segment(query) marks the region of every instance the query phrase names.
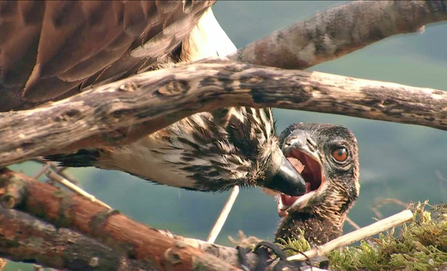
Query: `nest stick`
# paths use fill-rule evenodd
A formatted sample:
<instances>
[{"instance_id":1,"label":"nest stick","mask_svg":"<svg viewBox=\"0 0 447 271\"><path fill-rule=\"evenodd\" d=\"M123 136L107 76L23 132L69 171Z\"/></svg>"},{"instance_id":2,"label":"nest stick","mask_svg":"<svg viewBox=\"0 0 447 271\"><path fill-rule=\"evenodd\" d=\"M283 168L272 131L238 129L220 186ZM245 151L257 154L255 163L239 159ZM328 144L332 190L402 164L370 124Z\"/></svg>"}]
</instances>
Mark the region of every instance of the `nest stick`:
<instances>
[{"instance_id":1,"label":"nest stick","mask_svg":"<svg viewBox=\"0 0 447 271\"><path fill-rule=\"evenodd\" d=\"M207 239L208 244L209 243L214 243L222 228L232 208L239 193L239 186L234 186L224 206L209 235Z\"/></svg>"},{"instance_id":2,"label":"nest stick","mask_svg":"<svg viewBox=\"0 0 447 271\"><path fill-rule=\"evenodd\" d=\"M346 246L364 239L365 238L369 237L408 221L413 218L413 214L411 210L405 210L401 212L389 217L362 228L342 236L314 249L304 252L305 255L310 258L317 256L322 256L337 248ZM288 260L294 260L298 261L302 260L306 260L306 256L299 254L289 257L288 256Z\"/></svg>"},{"instance_id":3,"label":"nest stick","mask_svg":"<svg viewBox=\"0 0 447 271\"><path fill-rule=\"evenodd\" d=\"M357 230L361 228L360 226L347 216L346 217L346 222L350 224L351 226Z\"/></svg>"},{"instance_id":4,"label":"nest stick","mask_svg":"<svg viewBox=\"0 0 447 271\"><path fill-rule=\"evenodd\" d=\"M51 168L51 164L49 163L47 163L41 167L40 170L33 175L32 178L37 179L48 170Z\"/></svg>"},{"instance_id":5,"label":"nest stick","mask_svg":"<svg viewBox=\"0 0 447 271\"><path fill-rule=\"evenodd\" d=\"M108 209L112 209L110 206L103 202L97 199L92 195L85 191L83 189L64 178L58 174L51 170L47 170L46 175L46 176L52 180L57 182L65 186L76 193L92 201L92 202L96 202L102 206L108 208Z\"/></svg>"}]
</instances>

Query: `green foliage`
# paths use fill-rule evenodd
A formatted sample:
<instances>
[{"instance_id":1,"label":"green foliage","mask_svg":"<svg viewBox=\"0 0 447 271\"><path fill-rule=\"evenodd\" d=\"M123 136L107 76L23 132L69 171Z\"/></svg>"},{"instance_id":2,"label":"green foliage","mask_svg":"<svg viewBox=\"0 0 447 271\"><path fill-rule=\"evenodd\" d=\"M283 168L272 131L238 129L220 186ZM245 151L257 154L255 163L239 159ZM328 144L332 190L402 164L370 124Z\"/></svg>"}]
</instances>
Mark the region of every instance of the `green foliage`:
<instances>
[{"instance_id":1,"label":"green foliage","mask_svg":"<svg viewBox=\"0 0 447 271\"><path fill-rule=\"evenodd\" d=\"M327 255L330 260L331 268L335 270L344 271L350 271L364 269L373 271L388 270L411 270L424 271L439 270L446 266L447 258L447 205L439 205L426 210L428 205L427 202L410 207L415 214L413 220L406 224L391 230L384 234L380 234L378 238L371 238L368 240L364 240L357 246L347 247L333 251ZM297 249L304 248L302 239L285 242L284 247L292 247Z\"/></svg>"},{"instance_id":2,"label":"green foliage","mask_svg":"<svg viewBox=\"0 0 447 271\"><path fill-rule=\"evenodd\" d=\"M303 252L311 249L311 247L307 240L304 237L304 231L302 230L298 230L300 231L299 238L294 240L288 239L289 240L279 239L280 243L279 244L285 251L288 256L296 255L296 251L300 251Z\"/></svg>"}]
</instances>

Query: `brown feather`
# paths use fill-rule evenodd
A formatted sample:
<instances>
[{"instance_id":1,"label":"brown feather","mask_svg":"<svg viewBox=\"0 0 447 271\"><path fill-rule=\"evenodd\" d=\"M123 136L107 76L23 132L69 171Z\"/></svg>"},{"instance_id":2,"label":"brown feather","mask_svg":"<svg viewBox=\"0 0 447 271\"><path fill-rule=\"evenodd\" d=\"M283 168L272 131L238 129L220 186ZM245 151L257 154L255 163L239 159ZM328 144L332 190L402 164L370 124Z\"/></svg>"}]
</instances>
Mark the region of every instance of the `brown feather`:
<instances>
[{"instance_id":1,"label":"brown feather","mask_svg":"<svg viewBox=\"0 0 447 271\"><path fill-rule=\"evenodd\" d=\"M180 44L197 23L202 14L213 4L214 0L194 1L185 8L183 1L73 1L0 1L0 93L3 94L0 104L0 111L29 108L50 100L56 100L65 97L64 93L77 93L77 89L111 81L146 70L160 58L166 57Z\"/></svg>"}]
</instances>

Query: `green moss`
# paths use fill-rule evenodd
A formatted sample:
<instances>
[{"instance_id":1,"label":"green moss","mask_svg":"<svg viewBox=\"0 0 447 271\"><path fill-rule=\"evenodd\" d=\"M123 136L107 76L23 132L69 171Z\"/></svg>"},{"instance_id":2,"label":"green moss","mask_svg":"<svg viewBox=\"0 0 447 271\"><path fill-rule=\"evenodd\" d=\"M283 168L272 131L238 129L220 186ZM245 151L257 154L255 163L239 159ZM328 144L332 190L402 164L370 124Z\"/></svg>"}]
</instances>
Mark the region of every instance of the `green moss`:
<instances>
[{"instance_id":1,"label":"green moss","mask_svg":"<svg viewBox=\"0 0 447 271\"><path fill-rule=\"evenodd\" d=\"M352 246L332 251L328 256L332 270L347 271L363 269L372 270L417 270L423 271L438 270L445 266L447 259L447 205L438 205L430 208L427 202L408 207L415 213L413 220L384 234L380 234L378 238L371 238L364 240L357 246ZM283 243L283 247L290 247L304 251L310 248L309 244L302 238L298 240L289 240Z\"/></svg>"},{"instance_id":2,"label":"green moss","mask_svg":"<svg viewBox=\"0 0 447 271\"><path fill-rule=\"evenodd\" d=\"M300 235L299 233L300 238L294 240L288 239L289 240L280 239L279 245L285 249L287 255L290 256L294 255L297 253L294 251L302 251L300 252L306 251L311 249L310 245L304 237L304 231L299 229L300 233Z\"/></svg>"}]
</instances>

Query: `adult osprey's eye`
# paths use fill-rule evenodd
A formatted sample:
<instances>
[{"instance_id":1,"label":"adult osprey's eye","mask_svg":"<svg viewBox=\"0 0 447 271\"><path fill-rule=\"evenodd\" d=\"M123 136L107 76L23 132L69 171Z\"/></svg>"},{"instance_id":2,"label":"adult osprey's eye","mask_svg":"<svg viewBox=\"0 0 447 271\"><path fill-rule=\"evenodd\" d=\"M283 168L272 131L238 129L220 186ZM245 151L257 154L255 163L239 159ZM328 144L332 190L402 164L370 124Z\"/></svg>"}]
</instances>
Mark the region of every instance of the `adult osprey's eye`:
<instances>
[{"instance_id":1,"label":"adult osprey's eye","mask_svg":"<svg viewBox=\"0 0 447 271\"><path fill-rule=\"evenodd\" d=\"M347 149L344 147L338 147L332 151L332 155L335 160L339 162L343 162L347 159L348 155Z\"/></svg>"}]
</instances>

